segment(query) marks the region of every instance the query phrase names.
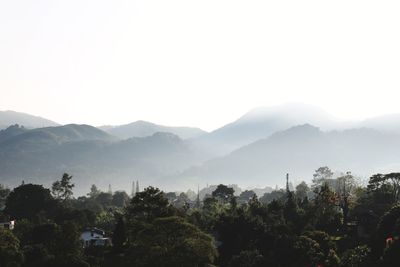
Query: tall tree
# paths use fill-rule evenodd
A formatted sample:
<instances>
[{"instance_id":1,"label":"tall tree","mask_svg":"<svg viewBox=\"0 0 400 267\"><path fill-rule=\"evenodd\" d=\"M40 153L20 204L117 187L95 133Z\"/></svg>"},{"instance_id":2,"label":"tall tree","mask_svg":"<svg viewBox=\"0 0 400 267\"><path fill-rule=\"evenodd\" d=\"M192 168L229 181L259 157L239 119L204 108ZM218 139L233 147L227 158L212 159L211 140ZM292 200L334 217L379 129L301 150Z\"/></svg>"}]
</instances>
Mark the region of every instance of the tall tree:
<instances>
[{"instance_id":1,"label":"tall tree","mask_svg":"<svg viewBox=\"0 0 400 267\"><path fill-rule=\"evenodd\" d=\"M90 191L87 195L89 196L87 197L93 198L97 197L101 192L102 191L98 190L97 186L94 184L92 184L90 190Z\"/></svg>"},{"instance_id":2,"label":"tall tree","mask_svg":"<svg viewBox=\"0 0 400 267\"><path fill-rule=\"evenodd\" d=\"M336 192L338 199L340 208L342 209L343 215L343 222L344 226L346 226L348 221L348 217L350 201L353 191L355 187L355 182L354 178L351 174L351 172L347 172L346 175L337 178L337 183Z\"/></svg>"},{"instance_id":3,"label":"tall tree","mask_svg":"<svg viewBox=\"0 0 400 267\"><path fill-rule=\"evenodd\" d=\"M52 189L51 189L53 196L57 199L64 201L64 202L68 200L72 197L73 193L74 184L70 182L72 178L73 177L66 173L64 173L60 181L57 181L52 184Z\"/></svg>"},{"instance_id":4,"label":"tall tree","mask_svg":"<svg viewBox=\"0 0 400 267\"><path fill-rule=\"evenodd\" d=\"M312 181L313 183L312 188L314 189L317 187L319 187L326 183L327 183L330 185L331 185L330 183L333 177L333 173L329 167L325 166L318 168L313 175L313 179Z\"/></svg>"}]
</instances>

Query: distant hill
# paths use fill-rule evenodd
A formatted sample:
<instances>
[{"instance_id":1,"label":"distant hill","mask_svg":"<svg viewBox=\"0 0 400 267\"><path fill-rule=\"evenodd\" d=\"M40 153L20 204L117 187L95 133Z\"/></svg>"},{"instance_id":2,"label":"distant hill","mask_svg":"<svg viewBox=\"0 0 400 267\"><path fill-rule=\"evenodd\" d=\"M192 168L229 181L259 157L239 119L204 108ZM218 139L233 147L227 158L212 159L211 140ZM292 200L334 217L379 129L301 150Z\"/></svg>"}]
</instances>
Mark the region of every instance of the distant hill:
<instances>
[{"instance_id":1,"label":"distant hill","mask_svg":"<svg viewBox=\"0 0 400 267\"><path fill-rule=\"evenodd\" d=\"M29 130L21 127L17 130L15 125L0 132L0 139L7 138L2 142L0 142L0 150L15 151L21 150L25 151L49 149L51 146L55 146L70 142L86 141L90 140L95 141L114 141L116 138L94 127L86 125L82 125L70 124L70 125L40 128Z\"/></svg>"},{"instance_id":2,"label":"distant hill","mask_svg":"<svg viewBox=\"0 0 400 267\"><path fill-rule=\"evenodd\" d=\"M321 109L313 106L302 104L292 103L284 105L272 107L262 107L254 109L250 111L237 120L218 129L210 133L201 136L193 141L194 143L209 150L214 150L216 155L223 155L232 151L240 147L251 143L260 139L266 138L275 132L284 130L293 126L307 123L319 126L324 129L334 129L337 125L336 119Z\"/></svg>"},{"instance_id":3,"label":"distant hill","mask_svg":"<svg viewBox=\"0 0 400 267\"><path fill-rule=\"evenodd\" d=\"M67 172L73 175L77 193L83 194L87 192L91 184L95 183L99 186L106 188L110 183L116 188L125 188L130 185L133 180L141 180L144 185L157 181L163 176L177 173L198 162L200 158L184 141L177 136L169 133L156 133L149 137L133 138L121 141L97 128L85 125L68 125L56 127L50 127L24 131L7 139L0 143L0 179L1 183L11 186L21 183L22 180L49 185L63 173Z\"/></svg>"},{"instance_id":4,"label":"distant hill","mask_svg":"<svg viewBox=\"0 0 400 267\"><path fill-rule=\"evenodd\" d=\"M15 136L26 132L28 129L23 126L21 126L17 124L7 127L6 129L0 130L0 143L5 141Z\"/></svg>"},{"instance_id":5,"label":"distant hill","mask_svg":"<svg viewBox=\"0 0 400 267\"><path fill-rule=\"evenodd\" d=\"M52 126L58 126L59 124L50 120L41 117L35 116L29 114L12 111L0 111L0 129L4 129L8 127L9 126L17 124L22 125L27 128L38 128Z\"/></svg>"},{"instance_id":6,"label":"distant hill","mask_svg":"<svg viewBox=\"0 0 400 267\"><path fill-rule=\"evenodd\" d=\"M261 191L269 190L267 186L284 185L285 173L290 172L292 181L311 180L312 174L318 167L327 165L335 171L351 171L356 174L368 176L377 172L399 171L400 165L400 115L391 115L354 122L339 122L321 109L306 105L289 104L276 107L257 108L247 113L237 120L210 133L205 132L197 128L181 127L168 127L142 121L116 127L110 126L97 128L87 125L71 125L30 128L12 122L10 127L0 131L0 182L9 186L14 186L23 180L49 185L65 171L73 175L77 193L82 194L86 193L93 182L105 189L110 183L115 188L129 190L130 184L133 180L140 180L142 185L155 185L171 191L193 189L198 185L236 184L243 188L259 187Z\"/></svg>"},{"instance_id":7,"label":"distant hill","mask_svg":"<svg viewBox=\"0 0 400 267\"><path fill-rule=\"evenodd\" d=\"M124 125L118 126L103 126L99 128L109 133L122 139L126 139L134 137L143 137L150 136L157 132L168 132L176 135L183 139L195 138L202 135L206 132L198 128L184 127L172 127L159 125L152 123L144 121L137 121L132 123Z\"/></svg>"},{"instance_id":8,"label":"distant hill","mask_svg":"<svg viewBox=\"0 0 400 267\"><path fill-rule=\"evenodd\" d=\"M400 114L388 114L390 115L386 115L370 118L365 120L357 123L359 126L364 127L376 129L382 131L394 133L400 133Z\"/></svg>"},{"instance_id":9,"label":"distant hill","mask_svg":"<svg viewBox=\"0 0 400 267\"><path fill-rule=\"evenodd\" d=\"M368 176L379 171L387 172L400 167L400 135L384 133L379 131L364 128L341 131L324 132L316 127L306 124L273 134L268 138L257 141L232 152L228 155L208 161L201 166L190 168L177 178L171 178L177 180L186 180L192 183L200 182L205 183L211 182L216 183L233 183L243 187L261 184L273 186L277 184L283 186L285 173L292 173L292 179L299 181L303 179L310 182L314 170L321 166L330 166L333 170L344 171L351 171L357 174Z\"/></svg>"}]
</instances>

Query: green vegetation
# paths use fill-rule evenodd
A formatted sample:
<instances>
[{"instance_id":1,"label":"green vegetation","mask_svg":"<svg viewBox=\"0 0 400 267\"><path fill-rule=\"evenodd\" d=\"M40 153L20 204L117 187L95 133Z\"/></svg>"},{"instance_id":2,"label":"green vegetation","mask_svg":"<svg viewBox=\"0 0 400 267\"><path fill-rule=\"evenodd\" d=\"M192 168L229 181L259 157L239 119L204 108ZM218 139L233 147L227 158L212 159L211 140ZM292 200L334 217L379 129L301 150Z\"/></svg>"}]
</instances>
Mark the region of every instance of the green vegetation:
<instances>
[{"instance_id":1,"label":"green vegetation","mask_svg":"<svg viewBox=\"0 0 400 267\"><path fill-rule=\"evenodd\" d=\"M72 175L64 174L59 181L54 182L51 190L36 184L23 184L11 190L0 185L0 200L4 208L0 217L16 221L14 230L0 228L0 266L192 266L250 267L267 266L287 267L298 266L351 267L400 266L400 236L399 173L377 174L371 177L366 187L359 186L350 172L336 178L327 166L317 170L311 185L302 182L292 191L278 189L259 197L250 189L237 194L233 188L225 185L215 186L213 192L202 199L192 194L170 192L165 193L154 187L148 187L130 197L124 191L102 192L93 184L88 195L74 198L72 191L74 187ZM112 239L112 244L94 245L85 245L81 239L82 230L95 227L103 229L106 235Z\"/></svg>"}]
</instances>

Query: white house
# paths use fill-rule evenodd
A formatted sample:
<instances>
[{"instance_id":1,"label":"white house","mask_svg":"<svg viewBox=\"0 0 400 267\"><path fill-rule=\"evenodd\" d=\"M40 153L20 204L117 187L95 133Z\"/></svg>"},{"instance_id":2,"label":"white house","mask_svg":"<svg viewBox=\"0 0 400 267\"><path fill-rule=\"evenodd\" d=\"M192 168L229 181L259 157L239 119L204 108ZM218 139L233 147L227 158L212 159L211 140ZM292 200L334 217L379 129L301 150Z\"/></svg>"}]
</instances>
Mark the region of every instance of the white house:
<instances>
[{"instance_id":1,"label":"white house","mask_svg":"<svg viewBox=\"0 0 400 267\"><path fill-rule=\"evenodd\" d=\"M10 221L0 222L0 227L2 227L6 229L13 230L15 226L15 221L13 220Z\"/></svg>"},{"instance_id":2,"label":"white house","mask_svg":"<svg viewBox=\"0 0 400 267\"><path fill-rule=\"evenodd\" d=\"M105 237L105 233L103 230L96 228L86 228L81 234L81 239L83 243L84 248L96 246L106 246L111 245L111 242L109 238Z\"/></svg>"}]
</instances>

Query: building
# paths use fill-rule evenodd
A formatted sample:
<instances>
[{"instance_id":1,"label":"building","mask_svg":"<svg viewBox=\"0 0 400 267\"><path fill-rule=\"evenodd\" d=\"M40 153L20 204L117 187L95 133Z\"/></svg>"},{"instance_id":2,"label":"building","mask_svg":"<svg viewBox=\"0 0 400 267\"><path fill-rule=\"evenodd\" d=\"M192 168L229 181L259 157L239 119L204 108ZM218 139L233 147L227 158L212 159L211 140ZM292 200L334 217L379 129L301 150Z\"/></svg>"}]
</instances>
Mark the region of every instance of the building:
<instances>
[{"instance_id":1,"label":"building","mask_svg":"<svg viewBox=\"0 0 400 267\"><path fill-rule=\"evenodd\" d=\"M93 247L100 247L107 246L111 245L111 240L105 236L105 232L103 230L96 228L86 228L81 234L81 238L83 245L84 248Z\"/></svg>"},{"instance_id":2,"label":"building","mask_svg":"<svg viewBox=\"0 0 400 267\"><path fill-rule=\"evenodd\" d=\"M0 221L0 227L2 227L6 229L13 230L15 226L15 220L10 220L12 221L6 220L8 221Z\"/></svg>"},{"instance_id":3,"label":"building","mask_svg":"<svg viewBox=\"0 0 400 267\"><path fill-rule=\"evenodd\" d=\"M0 227L11 230L13 230L15 226L15 220L11 220L10 216L5 215L1 213L0 214Z\"/></svg>"}]
</instances>

